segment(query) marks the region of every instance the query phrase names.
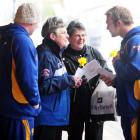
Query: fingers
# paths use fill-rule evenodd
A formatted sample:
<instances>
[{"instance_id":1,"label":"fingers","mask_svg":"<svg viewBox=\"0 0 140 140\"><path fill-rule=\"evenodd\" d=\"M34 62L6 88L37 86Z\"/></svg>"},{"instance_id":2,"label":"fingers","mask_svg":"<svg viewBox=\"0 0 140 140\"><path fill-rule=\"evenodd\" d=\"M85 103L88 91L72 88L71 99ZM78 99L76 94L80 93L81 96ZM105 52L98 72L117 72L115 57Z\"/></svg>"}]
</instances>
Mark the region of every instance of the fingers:
<instances>
[{"instance_id":1,"label":"fingers","mask_svg":"<svg viewBox=\"0 0 140 140\"><path fill-rule=\"evenodd\" d=\"M101 79L105 82L107 86L112 86L113 84L113 79L110 78L103 75L100 75L100 79Z\"/></svg>"},{"instance_id":2,"label":"fingers","mask_svg":"<svg viewBox=\"0 0 140 140\"><path fill-rule=\"evenodd\" d=\"M50 72L50 70L48 69L44 69L41 71L41 75L44 76L49 76Z\"/></svg>"},{"instance_id":3,"label":"fingers","mask_svg":"<svg viewBox=\"0 0 140 140\"><path fill-rule=\"evenodd\" d=\"M73 77L75 83L74 88L76 88L80 87L82 83L82 79L74 76Z\"/></svg>"},{"instance_id":4,"label":"fingers","mask_svg":"<svg viewBox=\"0 0 140 140\"><path fill-rule=\"evenodd\" d=\"M75 82L75 86L76 88L80 87L82 83L82 79L77 78Z\"/></svg>"},{"instance_id":5,"label":"fingers","mask_svg":"<svg viewBox=\"0 0 140 140\"><path fill-rule=\"evenodd\" d=\"M41 106L38 104L33 106L36 110L37 109Z\"/></svg>"}]
</instances>

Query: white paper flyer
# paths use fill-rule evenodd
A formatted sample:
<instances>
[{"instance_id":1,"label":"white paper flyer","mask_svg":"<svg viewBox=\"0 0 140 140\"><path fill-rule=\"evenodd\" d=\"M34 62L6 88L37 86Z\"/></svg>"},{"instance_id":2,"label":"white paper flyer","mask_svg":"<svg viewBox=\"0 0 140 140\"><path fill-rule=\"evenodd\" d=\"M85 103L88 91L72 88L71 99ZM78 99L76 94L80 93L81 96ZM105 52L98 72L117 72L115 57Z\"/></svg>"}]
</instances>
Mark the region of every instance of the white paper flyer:
<instances>
[{"instance_id":1,"label":"white paper flyer","mask_svg":"<svg viewBox=\"0 0 140 140\"><path fill-rule=\"evenodd\" d=\"M94 77L99 74L106 76L112 79L115 77L112 72L110 72L100 66L100 64L96 61L98 60L93 59L95 60L93 60L88 63L82 68L78 68L75 74L75 76L76 76L80 78L84 75L85 75L88 81Z\"/></svg>"}]
</instances>

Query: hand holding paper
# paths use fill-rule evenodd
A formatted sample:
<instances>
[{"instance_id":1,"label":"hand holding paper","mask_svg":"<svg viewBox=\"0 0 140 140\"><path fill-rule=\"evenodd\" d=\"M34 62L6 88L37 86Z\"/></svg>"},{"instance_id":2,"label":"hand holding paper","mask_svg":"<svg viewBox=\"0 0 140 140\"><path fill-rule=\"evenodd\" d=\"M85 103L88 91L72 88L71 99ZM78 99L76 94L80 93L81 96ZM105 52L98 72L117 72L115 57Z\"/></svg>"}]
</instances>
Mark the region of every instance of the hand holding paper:
<instances>
[{"instance_id":1,"label":"hand holding paper","mask_svg":"<svg viewBox=\"0 0 140 140\"><path fill-rule=\"evenodd\" d=\"M75 76L81 78L82 78L83 75L85 75L85 71L81 68L78 68L76 71Z\"/></svg>"},{"instance_id":2,"label":"hand holding paper","mask_svg":"<svg viewBox=\"0 0 140 140\"><path fill-rule=\"evenodd\" d=\"M97 70L101 67L95 59L91 61L84 66L83 69L85 73L84 75L85 75L88 81L94 77L98 74L98 71Z\"/></svg>"},{"instance_id":3,"label":"hand holding paper","mask_svg":"<svg viewBox=\"0 0 140 140\"><path fill-rule=\"evenodd\" d=\"M112 74L114 73L107 71L107 70L103 68L99 68L97 71L99 75L100 74L111 79L111 80L114 79L115 75Z\"/></svg>"},{"instance_id":4,"label":"hand holding paper","mask_svg":"<svg viewBox=\"0 0 140 140\"><path fill-rule=\"evenodd\" d=\"M94 59L95 60L93 60L88 63L82 68L78 68L75 74L76 77L77 75L80 79L84 74L86 76L87 80L88 81L97 75L100 74L110 78L111 79L112 79L116 76L112 75L114 74L101 67L99 63Z\"/></svg>"}]
</instances>

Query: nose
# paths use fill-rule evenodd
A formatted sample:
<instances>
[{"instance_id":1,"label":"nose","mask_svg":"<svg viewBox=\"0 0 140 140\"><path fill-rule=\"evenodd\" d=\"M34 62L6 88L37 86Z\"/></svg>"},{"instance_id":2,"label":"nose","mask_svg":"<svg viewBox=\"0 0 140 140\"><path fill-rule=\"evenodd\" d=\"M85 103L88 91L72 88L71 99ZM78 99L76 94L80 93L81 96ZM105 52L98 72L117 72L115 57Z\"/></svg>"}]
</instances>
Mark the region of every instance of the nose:
<instances>
[{"instance_id":1,"label":"nose","mask_svg":"<svg viewBox=\"0 0 140 140\"><path fill-rule=\"evenodd\" d=\"M66 34L66 38L69 38L69 36L67 32Z\"/></svg>"},{"instance_id":2,"label":"nose","mask_svg":"<svg viewBox=\"0 0 140 140\"><path fill-rule=\"evenodd\" d=\"M82 41L83 38L84 40L86 36L84 35L80 35L79 37Z\"/></svg>"}]
</instances>

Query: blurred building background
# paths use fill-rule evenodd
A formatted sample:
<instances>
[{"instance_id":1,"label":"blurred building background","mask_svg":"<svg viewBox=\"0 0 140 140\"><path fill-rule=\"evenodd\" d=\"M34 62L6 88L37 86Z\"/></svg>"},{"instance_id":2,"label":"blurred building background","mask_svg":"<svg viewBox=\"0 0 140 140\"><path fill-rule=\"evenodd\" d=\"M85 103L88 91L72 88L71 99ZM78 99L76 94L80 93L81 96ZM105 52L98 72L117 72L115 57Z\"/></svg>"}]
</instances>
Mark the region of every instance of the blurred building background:
<instances>
[{"instance_id":1,"label":"blurred building background","mask_svg":"<svg viewBox=\"0 0 140 140\"><path fill-rule=\"evenodd\" d=\"M21 3L26 2L32 2L36 4L40 9L42 16L42 23L40 24L40 28L34 33L33 38L37 46L40 43L41 39L40 34L40 30L43 22L50 16L57 16L61 17L66 21L64 22L69 23L70 20L74 19L78 19L82 22L83 22L86 27L87 31L88 38L87 43L99 49L106 59L108 59L110 51L119 48L119 45L121 40L119 37L113 38L111 37L109 32L106 29L105 19L105 15L104 14L106 10L114 5L122 5L128 7L132 12L137 25L140 21L139 8L138 4L138 0L82 0L82 3L81 0L4 0L0 0L1 4L0 5L0 25L7 24L10 22L12 22L17 8Z\"/></svg>"}]
</instances>

